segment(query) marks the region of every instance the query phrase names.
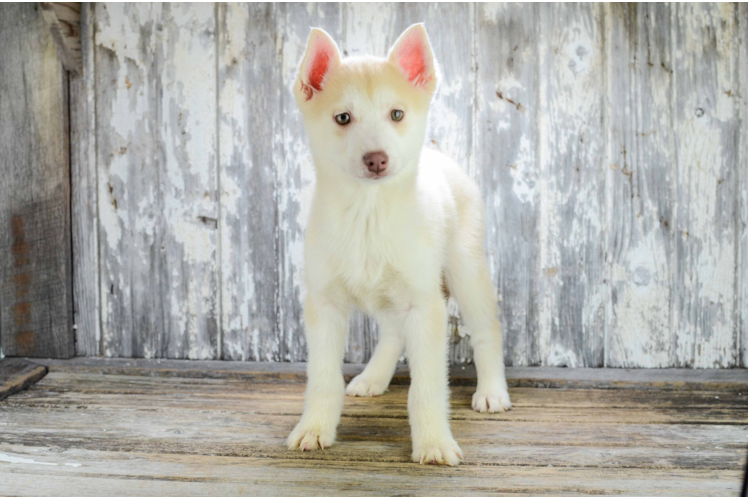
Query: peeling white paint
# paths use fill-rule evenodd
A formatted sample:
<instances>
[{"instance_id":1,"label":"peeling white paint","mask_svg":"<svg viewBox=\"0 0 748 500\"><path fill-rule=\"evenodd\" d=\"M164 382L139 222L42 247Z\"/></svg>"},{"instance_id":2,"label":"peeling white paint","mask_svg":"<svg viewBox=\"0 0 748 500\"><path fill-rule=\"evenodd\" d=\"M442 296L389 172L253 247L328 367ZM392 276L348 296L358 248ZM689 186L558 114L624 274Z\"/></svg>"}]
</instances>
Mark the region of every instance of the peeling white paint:
<instances>
[{"instance_id":1,"label":"peeling white paint","mask_svg":"<svg viewBox=\"0 0 748 500\"><path fill-rule=\"evenodd\" d=\"M520 138L519 149L515 165L510 167L510 172L513 179L513 191L517 199L524 203L534 204L537 193L537 179L534 174L534 151L528 137L525 135Z\"/></svg>"},{"instance_id":2,"label":"peeling white paint","mask_svg":"<svg viewBox=\"0 0 748 500\"><path fill-rule=\"evenodd\" d=\"M566 349L562 346L554 343L550 345L550 349L544 362L544 365L549 366L576 368L582 366L578 359L578 354L570 349Z\"/></svg>"},{"instance_id":3,"label":"peeling white paint","mask_svg":"<svg viewBox=\"0 0 748 500\"><path fill-rule=\"evenodd\" d=\"M626 75L611 72L620 56L610 35L618 14L601 5L539 6L527 11L512 5L449 6L450 17L429 6L406 9L394 4L282 5L267 7L274 18L266 26L247 5L107 5L97 10L98 92L110 101L100 103L98 209L100 240L103 355L129 355L133 345L146 357L177 355L203 359L218 355L205 327L211 317L230 338L220 346L231 359L300 360L305 356L300 313L305 294L303 240L314 184L314 171L301 120L289 90L311 26L322 26L334 35L347 55L385 55L402 25L425 20L443 71L441 87L433 105L427 142L448 153L484 184L490 268L505 303L506 333L522 363L580 366L599 361L594 350L605 335L605 361L630 366L726 366L736 360L734 290L740 233L735 228L726 176L735 168L734 135L738 118L738 29L734 5L664 6L673 22L673 51L651 51L651 67L639 59ZM251 173L261 173L271 180L277 233L262 265L247 218L252 217ZM281 83L262 90L262 98L276 103L267 119L270 130L260 143L252 134L258 98L247 85L264 68L280 76ZM154 339L138 339L134 329L154 318L137 309L149 293L165 317L156 335L169 335L169 353ZM453 360L468 360L472 356L454 299L447 306L458 335ZM507 47L500 59L476 63L488 46L476 42L482 32ZM247 28L251 22L269 48L261 58L250 57ZM644 177L661 168L673 199L664 206L657 201L664 187ZM648 90L661 119L643 117L638 100ZM637 78L636 94L619 100L621 91L612 78ZM618 115L626 117L629 152L618 151L620 130L613 131ZM370 339L355 331L349 346L364 361ZM278 304L262 311L270 287ZM144 283L161 283L161 289L144 290ZM649 30L665 29L653 16ZM512 274L511 252L518 254L516 272ZM742 189L740 206L744 210L748 196ZM490 150L496 143L510 152ZM673 125L675 139L664 129Z\"/></svg>"},{"instance_id":4,"label":"peeling white paint","mask_svg":"<svg viewBox=\"0 0 748 500\"><path fill-rule=\"evenodd\" d=\"M47 465L56 466L61 464L49 462L43 462L37 461L33 459L9 455L0 452L0 462L5 462L13 464L20 464L43 465ZM62 465L69 466L75 468L82 466L82 464L78 463L65 463Z\"/></svg>"}]
</instances>

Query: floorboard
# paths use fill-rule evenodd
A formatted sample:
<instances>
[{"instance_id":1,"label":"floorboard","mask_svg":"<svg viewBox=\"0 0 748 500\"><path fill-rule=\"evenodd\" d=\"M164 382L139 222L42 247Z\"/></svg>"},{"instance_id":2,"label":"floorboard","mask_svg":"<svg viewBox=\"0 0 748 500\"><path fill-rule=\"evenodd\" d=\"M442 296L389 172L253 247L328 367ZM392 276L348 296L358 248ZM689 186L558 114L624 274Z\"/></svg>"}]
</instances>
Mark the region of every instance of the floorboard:
<instances>
[{"instance_id":1,"label":"floorboard","mask_svg":"<svg viewBox=\"0 0 748 500\"><path fill-rule=\"evenodd\" d=\"M410 440L407 416L407 386L393 385L388 393L378 398L347 398L336 445L328 450L303 453L285 450L284 441L303 409L303 376L273 377L259 369L238 376L225 366L213 367L223 374L210 373L210 366L170 365L168 375L155 373L149 363L119 364L115 370L88 361L50 366L50 373L35 385L0 402L0 480L3 495L196 495L433 495L456 496L497 495L678 495L735 496L740 490L748 443L748 385L733 373L678 380L677 373L648 379L638 370L635 377L597 374L598 385L565 383L583 379L572 369L566 379L553 372L546 380L528 371L523 376L534 384L514 384L510 391L515 407L510 413L488 415L475 413L468 407L473 389L466 381L451 388L453 433L465 452L465 463L457 467L422 466L409 463ZM297 366L285 373L300 373Z\"/></svg>"},{"instance_id":2,"label":"floorboard","mask_svg":"<svg viewBox=\"0 0 748 500\"><path fill-rule=\"evenodd\" d=\"M47 368L24 359L16 358L5 358L0 360L0 401L11 395L21 391L25 389L45 376L47 372Z\"/></svg>"}]
</instances>

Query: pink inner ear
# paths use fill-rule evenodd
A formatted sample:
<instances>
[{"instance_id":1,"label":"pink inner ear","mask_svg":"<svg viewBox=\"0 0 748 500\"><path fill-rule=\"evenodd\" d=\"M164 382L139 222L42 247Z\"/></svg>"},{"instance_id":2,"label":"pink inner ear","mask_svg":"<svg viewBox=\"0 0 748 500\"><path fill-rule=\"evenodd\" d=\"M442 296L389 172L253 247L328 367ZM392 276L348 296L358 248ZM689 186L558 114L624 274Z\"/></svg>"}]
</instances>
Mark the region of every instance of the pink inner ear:
<instances>
[{"instance_id":1,"label":"pink inner ear","mask_svg":"<svg viewBox=\"0 0 748 500\"><path fill-rule=\"evenodd\" d=\"M425 47L419 35L416 33L402 41L396 55L400 67L405 74L409 81L418 86L422 86L426 84L431 80L431 76L426 74L429 70L426 61Z\"/></svg>"},{"instance_id":2,"label":"pink inner ear","mask_svg":"<svg viewBox=\"0 0 748 500\"><path fill-rule=\"evenodd\" d=\"M321 91L321 84L328 69L331 56L329 49L323 46L318 42L316 47L314 49L314 54L311 66L310 67L308 77L308 84L317 91Z\"/></svg>"}]
</instances>

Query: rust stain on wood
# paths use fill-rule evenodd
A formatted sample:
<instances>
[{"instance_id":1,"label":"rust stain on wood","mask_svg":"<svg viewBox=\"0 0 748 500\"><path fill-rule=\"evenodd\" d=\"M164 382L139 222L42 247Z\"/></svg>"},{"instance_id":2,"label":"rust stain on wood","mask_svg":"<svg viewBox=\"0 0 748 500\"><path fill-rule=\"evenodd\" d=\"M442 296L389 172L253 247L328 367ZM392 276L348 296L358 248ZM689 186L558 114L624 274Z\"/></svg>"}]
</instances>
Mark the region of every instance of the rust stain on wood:
<instances>
[{"instance_id":1,"label":"rust stain on wood","mask_svg":"<svg viewBox=\"0 0 748 500\"><path fill-rule=\"evenodd\" d=\"M31 281L30 276L27 272L23 274L16 275L13 277L13 281L15 289L15 293L16 297L24 296L29 294L30 290L30 283Z\"/></svg>"},{"instance_id":2,"label":"rust stain on wood","mask_svg":"<svg viewBox=\"0 0 748 500\"><path fill-rule=\"evenodd\" d=\"M28 254L29 246L26 242L26 233L22 216L16 215L11 218L11 231L13 242L11 251L14 256L14 264L16 268L22 267L29 264ZM26 299L21 302L17 302L12 308L14 325L19 328L26 328L33 323L31 303ZM23 273L14 275L13 280L15 296L18 301L29 295L31 280L30 273L22 272ZM35 336L33 331L25 330L13 334L16 343L22 353L32 353L35 343Z\"/></svg>"},{"instance_id":3,"label":"rust stain on wood","mask_svg":"<svg viewBox=\"0 0 748 500\"><path fill-rule=\"evenodd\" d=\"M31 304L28 302L23 302L15 305L13 309L15 320L16 325L20 326L31 323Z\"/></svg>"},{"instance_id":4,"label":"rust stain on wood","mask_svg":"<svg viewBox=\"0 0 748 500\"><path fill-rule=\"evenodd\" d=\"M510 98L506 97L504 97L502 92L498 91L496 91L496 95L501 99L513 105L519 111L524 113L524 108L521 103L516 102Z\"/></svg>"},{"instance_id":5,"label":"rust stain on wood","mask_svg":"<svg viewBox=\"0 0 748 500\"><path fill-rule=\"evenodd\" d=\"M35 335L33 331L22 331L14 334L14 339L16 343L16 346L19 351L19 354L28 355L32 353L34 349L35 345Z\"/></svg>"},{"instance_id":6,"label":"rust stain on wood","mask_svg":"<svg viewBox=\"0 0 748 500\"><path fill-rule=\"evenodd\" d=\"M14 261L14 265L18 267L28 264L28 259L29 247L25 240L25 232L23 218L18 215L12 217L11 222L11 231L13 242L11 253L15 256Z\"/></svg>"}]
</instances>

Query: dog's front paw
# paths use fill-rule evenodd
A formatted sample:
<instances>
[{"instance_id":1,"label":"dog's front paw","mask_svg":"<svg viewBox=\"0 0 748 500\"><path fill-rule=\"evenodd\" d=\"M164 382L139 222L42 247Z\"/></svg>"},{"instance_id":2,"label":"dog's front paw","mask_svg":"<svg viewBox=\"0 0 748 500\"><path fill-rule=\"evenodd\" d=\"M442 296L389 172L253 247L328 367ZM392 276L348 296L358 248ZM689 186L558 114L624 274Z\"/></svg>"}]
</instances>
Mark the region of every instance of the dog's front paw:
<instances>
[{"instance_id":1,"label":"dog's front paw","mask_svg":"<svg viewBox=\"0 0 748 500\"><path fill-rule=\"evenodd\" d=\"M324 449L332 445L335 440L335 428L328 425L323 425L306 422L302 419L289 436L287 440L287 445L289 450L296 450L309 451L319 449Z\"/></svg>"},{"instance_id":2,"label":"dog's front paw","mask_svg":"<svg viewBox=\"0 0 748 500\"><path fill-rule=\"evenodd\" d=\"M490 413L509 411L512 407L511 401L507 389L481 390L480 386L472 398L472 408L476 411L483 413L487 412Z\"/></svg>"},{"instance_id":3,"label":"dog's front paw","mask_svg":"<svg viewBox=\"0 0 748 500\"><path fill-rule=\"evenodd\" d=\"M418 445L414 444L412 456L412 461L421 464L437 464L453 466L458 465L463 458L463 452L455 440L450 436L439 440L424 442Z\"/></svg>"},{"instance_id":4,"label":"dog's front paw","mask_svg":"<svg viewBox=\"0 0 748 500\"><path fill-rule=\"evenodd\" d=\"M348 385L345 392L350 396L370 397L384 394L387 390L389 383L384 381L368 378L362 373L355 377Z\"/></svg>"}]
</instances>

